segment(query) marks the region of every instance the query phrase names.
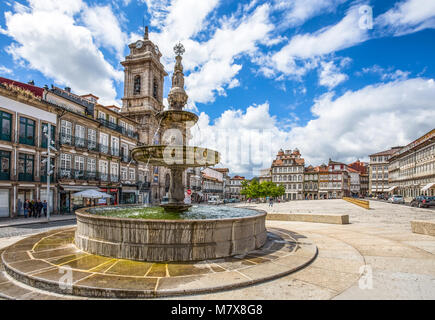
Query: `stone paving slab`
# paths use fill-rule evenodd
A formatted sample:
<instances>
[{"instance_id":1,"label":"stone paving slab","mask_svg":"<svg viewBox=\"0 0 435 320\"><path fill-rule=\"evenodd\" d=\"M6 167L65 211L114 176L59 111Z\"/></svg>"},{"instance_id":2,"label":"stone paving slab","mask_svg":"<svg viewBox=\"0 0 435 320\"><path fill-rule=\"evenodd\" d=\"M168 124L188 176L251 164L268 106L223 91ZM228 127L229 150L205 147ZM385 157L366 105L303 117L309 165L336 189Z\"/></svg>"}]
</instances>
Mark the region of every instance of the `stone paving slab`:
<instances>
[{"instance_id":1,"label":"stone paving slab","mask_svg":"<svg viewBox=\"0 0 435 320\"><path fill-rule=\"evenodd\" d=\"M155 263L117 259L89 254L78 250L74 245L74 227L47 232L24 239L4 250L2 254L2 262L8 275L23 284L58 294L99 298L148 298L205 293L232 289L266 281L287 275L304 267L313 261L317 254L317 248L308 238L303 235L283 229L271 229L264 247L245 254L228 258L188 263ZM21 287L15 288L16 283L4 282L5 297L36 297ZM63 286L66 272L69 272L69 286Z\"/></svg>"}]
</instances>

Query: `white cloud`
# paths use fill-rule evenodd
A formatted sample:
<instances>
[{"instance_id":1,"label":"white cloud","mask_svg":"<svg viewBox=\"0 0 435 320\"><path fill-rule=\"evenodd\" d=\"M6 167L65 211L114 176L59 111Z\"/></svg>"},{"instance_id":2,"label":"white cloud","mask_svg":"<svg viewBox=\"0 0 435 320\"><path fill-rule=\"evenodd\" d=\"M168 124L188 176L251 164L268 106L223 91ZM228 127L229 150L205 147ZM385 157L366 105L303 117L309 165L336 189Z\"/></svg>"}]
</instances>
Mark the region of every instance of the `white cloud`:
<instances>
[{"instance_id":1,"label":"white cloud","mask_svg":"<svg viewBox=\"0 0 435 320\"><path fill-rule=\"evenodd\" d=\"M359 20L360 18L357 5L348 10L347 14L341 21L334 25L323 28L311 34L302 34L296 35L290 40L288 44L269 57L267 64L268 68L287 75L302 76L308 71L317 66L315 59L355 45L367 40L369 38L367 30L359 28Z\"/></svg>"},{"instance_id":2,"label":"white cloud","mask_svg":"<svg viewBox=\"0 0 435 320\"><path fill-rule=\"evenodd\" d=\"M114 49L118 58L122 58L127 38L126 34L122 32L118 19L115 16L110 6L96 6L94 7L87 7L84 9L81 17L85 25L91 32L94 40L99 47L102 47Z\"/></svg>"},{"instance_id":3,"label":"white cloud","mask_svg":"<svg viewBox=\"0 0 435 320\"><path fill-rule=\"evenodd\" d=\"M0 74L9 75L13 74L13 70L10 69L2 65L0 65Z\"/></svg>"},{"instance_id":4,"label":"white cloud","mask_svg":"<svg viewBox=\"0 0 435 320\"><path fill-rule=\"evenodd\" d=\"M183 60L186 75L186 86L190 99L194 102L205 103L214 101L216 95L226 95L226 90L239 86L239 80L235 78L243 66L235 61L243 55L251 55L257 49L257 45L267 43L269 39L268 35L274 28L269 19L270 6L266 4L258 6L252 12L224 17L214 25L210 25L209 16L219 3L217 0L200 2L192 0L182 1L176 0L164 6L153 1L146 0L150 13L157 16L160 23L160 32L154 32L150 33L151 40L158 44L163 56L163 62L167 70L172 70L174 61L172 48L178 41L182 42L186 49L186 54ZM202 41L195 38L202 31L207 33L208 39ZM131 40L137 39L134 34Z\"/></svg>"},{"instance_id":5,"label":"white cloud","mask_svg":"<svg viewBox=\"0 0 435 320\"><path fill-rule=\"evenodd\" d=\"M297 26L302 24L309 19L318 15L327 13L332 12L342 3L346 2L346 0L295 0L291 1L285 0L276 0L273 5L273 9L277 11L284 11L283 17L281 19L280 27L284 27Z\"/></svg>"},{"instance_id":6,"label":"white cloud","mask_svg":"<svg viewBox=\"0 0 435 320\"><path fill-rule=\"evenodd\" d=\"M333 61L329 61L331 62L321 62L321 69L319 72L319 83L320 85L328 87L328 89L331 89L335 87L349 78L346 74L340 72L339 68L335 65Z\"/></svg>"},{"instance_id":7,"label":"white cloud","mask_svg":"<svg viewBox=\"0 0 435 320\"><path fill-rule=\"evenodd\" d=\"M393 67L383 68L378 65L374 65L374 66L367 68L363 68L361 72L357 72L356 74L359 75L364 74L368 74L370 73L379 75L379 77L384 81L399 80L404 80L408 79L411 73L411 72L407 71L403 71L399 69L395 70L394 69Z\"/></svg>"},{"instance_id":8,"label":"white cloud","mask_svg":"<svg viewBox=\"0 0 435 320\"><path fill-rule=\"evenodd\" d=\"M27 8L17 11L5 13L6 27L5 33L15 41L6 50L20 63L26 60L28 68L37 70L60 85L69 85L75 93L82 94L91 92L101 97L103 103L115 103L116 91L113 82L123 80L123 74L108 63L94 41L92 32L84 26L77 25L74 18L88 7L80 0L61 1L57 0L30 0Z\"/></svg>"},{"instance_id":9,"label":"white cloud","mask_svg":"<svg viewBox=\"0 0 435 320\"><path fill-rule=\"evenodd\" d=\"M419 31L428 28L435 28L435 1L419 0L407 0L396 4L393 8L376 18L376 24L389 30L384 32L392 33L396 36L402 35Z\"/></svg>"},{"instance_id":10,"label":"white cloud","mask_svg":"<svg viewBox=\"0 0 435 320\"><path fill-rule=\"evenodd\" d=\"M335 99L332 93L325 94L317 100L311 109L314 119L302 126L291 123L290 130L286 130L270 113L268 103L249 107L246 111L238 110L226 110L213 124L205 113L201 113L198 127L193 132L195 139L192 143L196 145L205 146L222 152L222 165L230 167L232 172L239 174L253 175L259 168L270 166L273 157L280 148L294 149L299 148L307 163L317 165L331 158L341 161L350 162L358 158L363 159L372 153L384 150L397 145L405 145L433 128L435 92L435 81L431 79L414 78L407 80L401 80L369 86L357 91L349 91Z\"/></svg>"}]
</instances>

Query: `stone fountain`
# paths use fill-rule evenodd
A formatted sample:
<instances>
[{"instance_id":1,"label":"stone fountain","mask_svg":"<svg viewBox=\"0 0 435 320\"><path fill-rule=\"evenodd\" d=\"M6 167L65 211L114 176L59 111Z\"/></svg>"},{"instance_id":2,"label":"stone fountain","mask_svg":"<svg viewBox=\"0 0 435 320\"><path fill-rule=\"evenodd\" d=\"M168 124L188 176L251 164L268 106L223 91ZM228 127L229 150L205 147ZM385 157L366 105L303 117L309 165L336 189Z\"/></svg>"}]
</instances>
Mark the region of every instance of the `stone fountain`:
<instances>
[{"instance_id":1,"label":"stone fountain","mask_svg":"<svg viewBox=\"0 0 435 320\"><path fill-rule=\"evenodd\" d=\"M160 145L137 147L132 152L132 156L136 161L169 168L171 172L168 204L161 205L167 215L162 219L155 219L147 215L136 218L121 215L110 216L110 210L125 210L121 208L103 208L100 212L96 209L83 209L76 211L77 221L77 230L75 236L75 243L80 249L89 253L115 258L157 262L172 261L194 261L226 257L244 254L261 247L265 243L267 236L265 224L266 213L262 211L236 208L203 206L192 206L184 202L183 174L187 168L210 166L219 163L219 153L209 149L187 145L191 129L199 120L195 114L183 110L187 102L188 97L184 89L184 78L182 62L183 46L179 44L174 48L176 55L176 62L172 79L172 87L168 95L169 109L157 114L163 134ZM155 208L136 208L138 214L155 209Z\"/></svg>"},{"instance_id":2,"label":"stone fountain","mask_svg":"<svg viewBox=\"0 0 435 320\"><path fill-rule=\"evenodd\" d=\"M215 151L204 148L189 146L187 144L189 137L189 130L198 122L198 116L193 113L183 110L188 100L188 96L184 89L184 78L182 62L182 55L185 51L184 47L179 43L174 48L176 55L176 62L172 79L172 87L168 95L169 109L161 112L157 115L160 125L164 132L161 145L148 146L136 148L132 151L132 157L137 161L141 161L152 165L159 166L168 167L171 172L169 192L169 203L162 205L167 212L181 212L186 211L192 206L184 203L185 195L184 196L183 173L187 168L208 166L212 166L219 163L219 153Z\"/></svg>"}]
</instances>

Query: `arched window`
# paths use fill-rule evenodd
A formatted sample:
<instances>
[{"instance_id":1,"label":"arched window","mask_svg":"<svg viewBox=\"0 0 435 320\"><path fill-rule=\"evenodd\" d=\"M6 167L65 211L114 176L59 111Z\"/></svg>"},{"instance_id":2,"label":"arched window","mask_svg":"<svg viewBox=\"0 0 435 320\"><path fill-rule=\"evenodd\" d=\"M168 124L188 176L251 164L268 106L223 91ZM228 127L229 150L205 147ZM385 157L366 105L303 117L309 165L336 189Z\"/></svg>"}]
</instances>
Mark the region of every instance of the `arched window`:
<instances>
[{"instance_id":1,"label":"arched window","mask_svg":"<svg viewBox=\"0 0 435 320\"><path fill-rule=\"evenodd\" d=\"M136 77L135 75L134 82L134 93L135 95L140 94L141 90L141 77L142 76L138 75Z\"/></svg>"},{"instance_id":2,"label":"arched window","mask_svg":"<svg viewBox=\"0 0 435 320\"><path fill-rule=\"evenodd\" d=\"M158 83L156 78L154 78L153 83L153 96L157 101L158 99Z\"/></svg>"}]
</instances>

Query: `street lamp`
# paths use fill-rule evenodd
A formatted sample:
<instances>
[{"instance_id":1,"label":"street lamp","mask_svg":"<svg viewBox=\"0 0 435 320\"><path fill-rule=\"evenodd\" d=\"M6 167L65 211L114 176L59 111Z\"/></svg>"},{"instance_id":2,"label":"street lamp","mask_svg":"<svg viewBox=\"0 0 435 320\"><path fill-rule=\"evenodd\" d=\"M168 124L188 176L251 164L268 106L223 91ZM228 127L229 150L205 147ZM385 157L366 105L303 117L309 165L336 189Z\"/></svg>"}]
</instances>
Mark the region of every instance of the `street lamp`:
<instances>
[{"instance_id":1,"label":"street lamp","mask_svg":"<svg viewBox=\"0 0 435 320\"><path fill-rule=\"evenodd\" d=\"M43 128L43 133L45 137L47 140L47 158L42 161L42 163L46 163L47 167L47 193L46 191L47 199L47 222L50 221L50 177L53 173L54 166L52 165L51 164L51 154L50 149L57 153L57 151L54 147L54 141L51 140L51 135L50 137L51 129L51 125L52 124L48 123L48 126Z\"/></svg>"}]
</instances>

